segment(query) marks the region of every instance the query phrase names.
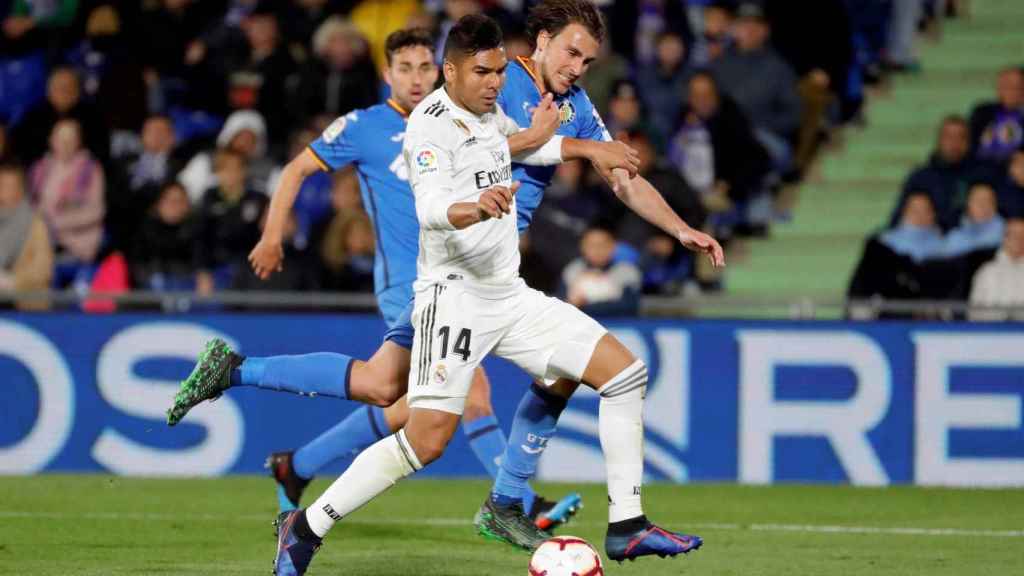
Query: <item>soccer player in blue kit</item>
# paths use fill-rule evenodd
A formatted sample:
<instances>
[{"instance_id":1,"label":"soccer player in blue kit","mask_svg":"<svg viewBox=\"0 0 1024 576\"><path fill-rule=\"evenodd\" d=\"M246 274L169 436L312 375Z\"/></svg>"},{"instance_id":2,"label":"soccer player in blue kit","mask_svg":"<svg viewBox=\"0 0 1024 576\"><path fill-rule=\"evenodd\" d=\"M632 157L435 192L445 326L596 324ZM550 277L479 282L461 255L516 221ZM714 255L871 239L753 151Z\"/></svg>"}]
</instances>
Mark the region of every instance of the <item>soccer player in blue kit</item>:
<instances>
[{"instance_id":1,"label":"soccer player in blue kit","mask_svg":"<svg viewBox=\"0 0 1024 576\"><path fill-rule=\"evenodd\" d=\"M309 148L289 163L274 194L263 237L249 258L262 277L282 266L281 231L303 179L318 170L333 171L353 164L357 169L364 205L372 219L376 235L375 284L378 306L389 329L383 346L367 363L334 352L260 358L238 356L221 340L211 340L168 414L168 423L177 423L196 402L221 394L228 386L239 385L357 400L367 404L299 450L271 454L267 464L278 483L278 500L283 511L297 507L304 488L319 469L338 458L353 454L402 427L407 417L407 404L394 401L405 393L413 333L406 309L412 300L412 284L416 277L419 224L401 150L408 112L434 88L438 75L431 36L423 30L404 30L393 33L387 40L388 67L384 75L394 94L386 103L352 112L335 120ZM505 450L506 439L493 414L486 375L481 368L476 373L463 424L473 450L493 478L497 473L497 461ZM586 156L608 171L615 164L636 168L627 148L619 143L565 142L563 154ZM524 509L546 527L563 522L579 507L579 494L570 494L557 503L540 498L527 488ZM559 121L550 100L539 109L537 125L509 138L512 151L534 148L549 139ZM628 157L618 164L616 158Z\"/></svg>"}]
</instances>

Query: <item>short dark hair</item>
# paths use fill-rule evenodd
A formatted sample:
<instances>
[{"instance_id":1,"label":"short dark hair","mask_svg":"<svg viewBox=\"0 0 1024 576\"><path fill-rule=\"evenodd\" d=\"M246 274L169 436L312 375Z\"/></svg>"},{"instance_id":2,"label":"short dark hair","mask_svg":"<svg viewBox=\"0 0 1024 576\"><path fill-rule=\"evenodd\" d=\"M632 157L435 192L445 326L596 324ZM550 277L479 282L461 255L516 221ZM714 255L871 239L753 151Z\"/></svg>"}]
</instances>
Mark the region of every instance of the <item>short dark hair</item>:
<instances>
[{"instance_id":1,"label":"short dark hair","mask_svg":"<svg viewBox=\"0 0 1024 576\"><path fill-rule=\"evenodd\" d=\"M493 19L485 15L477 14L470 14L461 18L450 30L445 43L444 52L445 59L460 58L474 55L480 52L500 48L503 44L503 33L498 23Z\"/></svg>"},{"instance_id":2,"label":"short dark hair","mask_svg":"<svg viewBox=\"0 0 1024 576\"><path fill-rule=\"evenodd\" d=\"M567 26L574 23L581 25L600 43L604 40L606 33L606 27L600 11L591 0L540 0L528 13L526 26L531 42L536 42L537 37L541 31L546 31L552 36L556 36Z\"/></svg>"},{"instance_id":3,"label":"short dark hair","mask_svg":"<svg viewBox=\"0 0 1024 576\"><path fill-rule=\"evenodd\" d=\"M401 29L391 33L386 40L385 46L386 60L388 65L390 65L393 57L396 53L405 48L419 46L425 47L433 51L435 47L434 39L428 30L419 27L415 28Z\"/></svg>"}]
</instances>

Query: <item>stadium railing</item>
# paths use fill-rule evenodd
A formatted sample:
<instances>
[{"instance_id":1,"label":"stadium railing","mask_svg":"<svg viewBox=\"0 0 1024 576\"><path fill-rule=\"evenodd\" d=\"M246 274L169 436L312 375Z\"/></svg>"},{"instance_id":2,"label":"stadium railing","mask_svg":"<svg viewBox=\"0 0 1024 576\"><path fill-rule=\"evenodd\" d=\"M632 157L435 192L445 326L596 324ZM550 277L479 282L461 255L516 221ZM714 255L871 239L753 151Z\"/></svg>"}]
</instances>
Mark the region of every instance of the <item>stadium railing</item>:
<instances>
[{"instance_id":1,"label":"stadium railing","mask_svg":"<svg viewBox=\"0 0 1024 576\"><path fill-rule=\"evenodd\" d=\"M724 295L687 297L645 297L640 300L638 315L646 317L715 318L822 319L874 320L880 317L890 317L947 321L963 319L974 313L994 313L1024 319L1024 306L979 306L960 301L870 299L858 300L815 298L754 298ZM313 292L231 291L217 292L209 296L201 296L194 292L165 292L135 291L118 293L67 291L16 292L0 291L0 307L9 309L16 305L47 304L50 310L63 310L80 307L95 311L159 311L170 313L225 311L357 312L376 312L376 299L372 293Z\"/></svg>"}]
</instances>

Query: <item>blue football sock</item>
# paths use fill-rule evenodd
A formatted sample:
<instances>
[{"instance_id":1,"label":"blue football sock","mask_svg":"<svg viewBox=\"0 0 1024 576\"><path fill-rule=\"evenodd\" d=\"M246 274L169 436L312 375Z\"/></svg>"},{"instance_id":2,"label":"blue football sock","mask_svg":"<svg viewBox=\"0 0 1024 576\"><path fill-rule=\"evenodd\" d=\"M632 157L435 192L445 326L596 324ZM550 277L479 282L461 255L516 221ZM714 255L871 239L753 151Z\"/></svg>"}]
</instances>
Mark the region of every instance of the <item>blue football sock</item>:
<instances>
[{"instance_id":1,"label":"blue football sock","mask_svg":"<svg viewBox=\"0 0 1024 576\"><path fill-rule=\"evenodd\" d=\"M463 429L474 453L492 478L496 478L499 472L499 463L506 450L507 443L506 438L494 415L488 415L471 421L463 420ZM536 495L528 484L520 497L506 499L500 498L494 501L500 505L508 505L521 499L525 510L529 511Z\"/></svg>"},{"instance_id":2,"label":"blue football sock","mask_svg":"<svg viewBox=\"0 0 1024 576\"><path fill-rule=\"evenodd\" d=\"M326 465L339 458L353 456L391 433L384 417L384 409L374 406L362 406L340 422L295 452L293 458L293 466L296 474L307 479L311 478Z\"/></svg>"},{"instance_id":3,"label":"blue football sock","mask_svg":"<svg viewBox=\"0 0 1024 576\"><path fill-rule=\"evenodd\" d=\"M344 399L349 397L349 382L353 359L346 355L335 353L313 353L302 355L291 355L264 357L246 357L240 367L232 370L231 377L231 386L249 386L313 396L320 395Z\"/></svg>"},{"instance_id":4,"label":"blue football sock","mask_svg":"<svg viewBox=\"0 0 1024 576\"><path fill-rule=\"evenodd\" d=\"M549 440L555 433L558 418L567 403L567 399L554 395L533 383L519 404L512 425L509 442L499 468L492 491L492 497L499 498L523 499L524 509L529 511L532 501L527 505L527 493L531 491L527 483L536 472L538 462Z\"/></svg>"}]
</instances>

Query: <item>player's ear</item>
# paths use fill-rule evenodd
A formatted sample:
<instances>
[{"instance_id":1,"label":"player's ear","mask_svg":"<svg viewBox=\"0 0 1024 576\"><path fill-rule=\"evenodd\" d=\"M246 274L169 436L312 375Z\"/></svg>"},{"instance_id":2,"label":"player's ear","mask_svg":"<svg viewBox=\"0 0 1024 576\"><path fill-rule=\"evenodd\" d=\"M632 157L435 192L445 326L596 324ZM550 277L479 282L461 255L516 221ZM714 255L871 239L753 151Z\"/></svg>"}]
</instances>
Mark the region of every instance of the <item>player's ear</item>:
<instances>
[{"instance_id":1,"label":"player's ear","mask_svg":"<svg viewBox=\"0 0 1024 576\"><path fill-rule=\"evenodd\" d=\"M388 86L392 86L392 78L391 73L390 66L386 66L383 71L383 76L384 80Z\"/></svg>"},{"instance_id":2,"label":"player's ear","mask_svg":"<svg viewBox=\"0 0 1024 576\"><path fill-rule=\"evenodd\" d=\"M536 40L536 50L542 54L547 47L551 39L551 34L545 30L541 30L538 34Z\"/></svg>"},{"instance_id":3,"label":"player's ear","mask_svg":"<svg viewBox=\"0 0 1024 576\"><path fill-rule=\"evenodd\" d=\"M454 82L456 75L456 67L455 63L448 59L445 59L442 67L445 83Z\"/></svg>"}]
</instances>

